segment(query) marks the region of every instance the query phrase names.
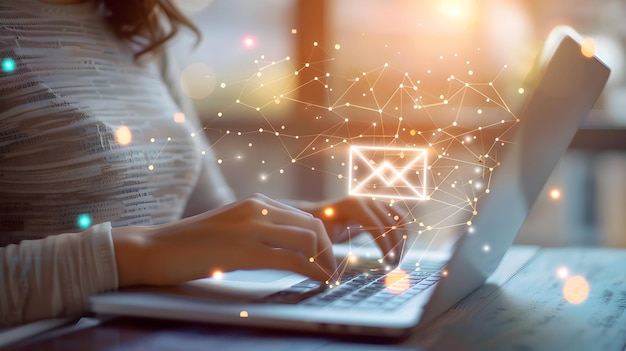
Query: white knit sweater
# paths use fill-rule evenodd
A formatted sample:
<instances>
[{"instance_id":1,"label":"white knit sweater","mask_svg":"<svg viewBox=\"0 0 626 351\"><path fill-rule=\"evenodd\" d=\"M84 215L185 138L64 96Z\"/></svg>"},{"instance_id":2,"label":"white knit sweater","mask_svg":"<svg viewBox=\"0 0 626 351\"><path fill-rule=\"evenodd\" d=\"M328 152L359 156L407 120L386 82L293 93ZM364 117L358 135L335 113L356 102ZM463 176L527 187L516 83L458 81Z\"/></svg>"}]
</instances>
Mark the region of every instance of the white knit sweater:
<instances>
[{"instance_id":1,"label":"white knit sweater","mask_svg":"<svg viewBox=\"0 0 626 351\"><path fill-rule=\"evenodd\" d=\"M155 224L178 220L186 211L195 213L233 201L233 195L215 166L215 160L189 105L180 93L172 60L165 56L145 64L138 64L128 46L113 35L92 1L76 5L55 5L33 0L0 2L0 59L4 63L0 69L0 325L10 325L36 319L80 314L86 310L88 297L92 294L117 288L117 272L110 227Z\"/></svg>"}]
</instances>

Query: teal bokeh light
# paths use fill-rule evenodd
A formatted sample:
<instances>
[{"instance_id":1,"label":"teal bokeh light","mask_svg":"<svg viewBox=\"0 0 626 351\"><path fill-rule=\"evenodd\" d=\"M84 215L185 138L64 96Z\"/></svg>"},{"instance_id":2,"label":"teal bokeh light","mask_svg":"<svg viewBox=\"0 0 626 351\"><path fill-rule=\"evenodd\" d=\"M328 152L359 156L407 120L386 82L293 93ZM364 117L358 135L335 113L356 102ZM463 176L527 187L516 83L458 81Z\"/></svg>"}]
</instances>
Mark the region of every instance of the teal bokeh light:
<instances>
[{"instance_id":1,"label":"teal bokeh light","mask_svg":"<svg viewBox=\"0 0 626 351\"><path fill-rule=\"evenodd\" d=\"M2 61L2 69L3 71L8 73L14 71L16 67L16 63L15 62L12 58L4 58Z\"/></svg>"},{"instance_id":2,"label":"teal bokeh light","mask_svg":"<svg viewBox=\"0 0 626 351\"><path fill-rule=\"evenodd\" d=\"M91 221L92 223L91 217L87 214L82 214L78 216L77 223L78 225L81 229L85 229L91 226Z\"/></svg>"}]
</instances>

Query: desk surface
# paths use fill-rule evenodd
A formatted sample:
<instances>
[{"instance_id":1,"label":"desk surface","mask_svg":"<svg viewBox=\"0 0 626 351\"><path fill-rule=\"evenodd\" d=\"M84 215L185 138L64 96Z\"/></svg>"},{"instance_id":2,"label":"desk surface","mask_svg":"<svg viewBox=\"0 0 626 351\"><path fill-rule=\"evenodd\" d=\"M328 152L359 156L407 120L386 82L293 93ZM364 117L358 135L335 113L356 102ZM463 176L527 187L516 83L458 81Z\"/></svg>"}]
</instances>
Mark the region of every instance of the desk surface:
<instances>
[{"instance_id":1,"label":"desk surface","mask_svg":"<svg viewBox=\"0 0 626 351\"><path fill-rule=\"evenodd\" d=\"M14 346L11 350L253 350L408 350L417 348L439 350L479 349L518 350L626 350L626 250L586 248L560 248L556 249L542 249L534 260L511 279L501 285L485 284L428 326L420 330L409 339L393 342L360 338L341 338L211 325L127 318L117 318L81 328L74 327L72 332L56 331ZM565 297L584 301L570 304ZM586 295L585 282L590 287Z\"/></svg>"}]
</instances>

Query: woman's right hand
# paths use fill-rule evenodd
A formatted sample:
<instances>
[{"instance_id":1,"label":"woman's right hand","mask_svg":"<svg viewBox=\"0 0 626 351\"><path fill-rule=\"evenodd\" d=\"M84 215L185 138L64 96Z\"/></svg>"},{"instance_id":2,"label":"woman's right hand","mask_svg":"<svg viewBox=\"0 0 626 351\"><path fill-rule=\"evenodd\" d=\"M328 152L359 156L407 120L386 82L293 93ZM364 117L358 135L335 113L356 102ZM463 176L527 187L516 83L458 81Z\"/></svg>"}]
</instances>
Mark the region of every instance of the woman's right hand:
<instances>
[{"instance_id":1,"label":"woman's right hand","mask_svg":"<svg viewBox=\"0 0 626 351\"><path fill-rule=\"evenodd\" d=\"M146 227L125 227L112 229L120 287L134 285L171 285L212 275L216 271L230 271L240 269L256 269L267 268L293 271L321 281L329 281L336 269L330 240L321 221L310 214L259 194L229 205L171 223Z\"/></svg>"}]
</instances>

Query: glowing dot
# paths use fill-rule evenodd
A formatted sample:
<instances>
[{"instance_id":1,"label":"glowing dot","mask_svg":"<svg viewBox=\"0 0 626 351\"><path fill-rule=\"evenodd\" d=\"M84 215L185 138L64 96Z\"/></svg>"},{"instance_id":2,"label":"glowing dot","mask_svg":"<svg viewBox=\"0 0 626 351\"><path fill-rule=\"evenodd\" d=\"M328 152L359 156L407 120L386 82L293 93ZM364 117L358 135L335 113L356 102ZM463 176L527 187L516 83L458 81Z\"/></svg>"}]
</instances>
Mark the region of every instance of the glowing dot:
<instances>
[{"instance_id":1,"label":"glowing dot","mask_svg":"<svg viewBox=\"0 0 626 351\"><path fill-rule=\"evenodd\" d=\"M336 49L334 50L340 50L341 46L340 44L335 44L334 48Z\"/></svg>"},{"instance_id":2,"label":"glowing dot","mask_svg":"<svg viewBox=\"0 0 626 351\"><path fill-rule=\"evenodd\" d=\"M245 36L242 42L244 47L249 48L255 47L254 46L255 42L254 38L250 36Z\"/></svg>"},{"instance_id":3,"label":"glowing dot","mask_svg":"<svg viewBox=\"0 0 626 351\"><path fill-rule=\"evenodd\" d=\"M297 34L297 29L291 29L291 34Z\"/></svg>"},{"instance_id":4,"label":"glowing dot","mask_svg":"<svg viewBox=\"0 0 626 351\"><path fill-rule=\"evenodd\" d=\"M524 94L525 91L524 88L519 88L518 91L519 94Z\"/></svg>"},{"instance_id":5,"label":"glowing dot","mask_svg":"<svg viewBox=\"0 0 626 351\"><path fill-rule=\"evenodd\" d=\"M11 58L6 58L2 60L2 69L3 71L8 73L14 71L16 67L16 65L15 61Z\"/></svg>"},{"instance_id":6,"label":"glowing dot","mask_svg":"<svg viewBox=\"0 0 626 351\"><path fill-rule=\"evenodd\" d=\"M449 274L447 270L443 270L442 272L442 276L445 277L447 277Z\"/></svg>"},{"instance_id":7,"label":"glowing dot","mask_svg":"<svg viewBox=\"0 0 626 351\"><path fill-rule=\"evenodd\" d=\"M556 274L558 278L562 279L566 279L569 275L569 273L570 273L568 268L564 266L561 266L557 268Z\"/></svg>"},{"instance_id":8,"label":"glowing dot","mask_svg":"<svg viewBox=\"0 0 626 351\"><path fill-rule=\"evenodd\" d=\"M244 310L240 312L239 316L242 318L247 318L249 315L247 311Z\"/></svg>"},{"instance_id":9,"label":"glowing dot","mask_svg":"<svg viewBox=\"0 0 626 351\"><path fill-rule=\"evenodd\" d=\"M116 129L115 138L118 144L125 146L131 143L132 139L132 134L129 128L125 126L122 126Z\"/></svg>"},{"instance_id":10,"label":"glowing dot","mask_svg":"<svg viewBox=\"0 0 626 351\"><path fill-rule=\"evenodd\" d=\"M154 170L154 166L155 165L151 164L149 165L148 166L148 170L150 171Z\"/></svg>"},{"instance_id":11,"label":"glowing dot","mask_svg":"<svg viewBox=\"0 0 626 351\"><path fill-rule=\"evenodd\" d=\"M155 138L151 138L150 141L152 143L156 142L155 141Z\"/></svg>"},{"instance_id":12,"label":"glowing dot","mask_svg":"<svg viewBox=\"0 0 626 351\"><path fill-rule=\"evenodd\" d=\"M223 162L223 160L222 159L218 159L217 162L218 164L222 164Z\"/></svg>"},{"instance_id":13,"label":"glowing dot","mask_svg":"<svg viewBox=\"0 0 626 351\"><path fill-rule=\"evenodd\" d=\"M484 245L483 247L483 251L485 252L489 252L490 250L490 246L488 245Z\"/></svg>"},{"instance_id":14,"label":"glowing dot","mask_svg":"<svg viewBox=\"0 0 626 351\"><path fill-rule=\"evenodd\" d=\"M309 262L313 263L315 261L314 257L310 257L309 260Z\"/></svg>"},{"instance_id":15,"label":"glowing dot","mask_svg":"<svg viewBox=\"0 0 626 351\"><path fill-rule=\"evenodd\" d=\"M85 229L91 226L92 221L91 217L87 214L82 214L78 216L77 220L77 224L81 229Z\"/></svg>"},{"instance_id":16,"label":"glowing dot","mask_svg":"<svg viewBox=\"0 0 626 351\"><path fill-rule=\"evenodd\" d=\"M550 192L550 194L549 195L551 199L556 200L560 199L561 195L561 193L559 189L557 188L553 188Z\"/></svg>"},{"instance_id":17,"label":"glowing dot","mask_svg":"<svg viewBox=\"0 0 626 351\"><path fill-rule=\"evenodd\" d=\"M223 279L223 272L219 270L215 270L211 275L213 279L219 280Z\"/></svg>"},{"instance_id":18,"label":"glowing dot","mask_svg":"<svg viewBox=\"0 0 626 351\"><path fill-rule=\"evenodd\" d=\"M596 45L594 40L590 38L586 38L583 42L581 46L581 53L586 57L590 58L594 56L596 51Z\"/></svg>"},{"instance_id":19,"label":"glowing dot","mask_svg":"<svg viewBox=\"0 0 626 351\"><path fill-rule=\"evenodd\" d=\"M261 210L261 214L264 216L268 215L269 211L265 208Z\"/></svg>"},{"instance_id":20,"label":"glowing dot","mask_svg":"<svg viewBox=\"0 0 626 351\"><path fill-rule=\"evenodd\" d=\"M223 81L220 85L220 88L225 88L226 86L226 85Z\"/></svg>"},{"instance_id":21,"label":"glowing dot","mask_svg":"<svg viewBox=\"0 0 626 351\"><path fill-rule=\"evenodd\" d=\"M579 304L585 301L589 294L590 288L589 284L585 278L579 275L567 279L563 287L562 294L566 301L572 304Z\"/></svg>"}]
</instances>

